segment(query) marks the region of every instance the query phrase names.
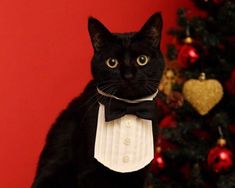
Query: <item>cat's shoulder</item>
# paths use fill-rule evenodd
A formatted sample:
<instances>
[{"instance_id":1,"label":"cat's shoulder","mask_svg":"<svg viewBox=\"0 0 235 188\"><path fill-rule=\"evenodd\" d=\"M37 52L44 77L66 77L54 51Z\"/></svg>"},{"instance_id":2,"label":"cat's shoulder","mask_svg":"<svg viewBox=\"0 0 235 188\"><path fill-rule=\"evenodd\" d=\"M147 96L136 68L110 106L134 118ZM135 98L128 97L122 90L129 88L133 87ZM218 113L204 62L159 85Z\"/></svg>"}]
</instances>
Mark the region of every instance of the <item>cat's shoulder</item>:
<instances>
[{"instance_id":1,"label":"cat's shoulder","mask_svg":"<svg viewBox=\"0 0 235 188\"><path fill-rule=\"evenodd\" d=\"M76 97L69 103L68 108L69 109L73 109L73 108L77 109L81 109L87 106L87 102L92 99L96 100L94 99L97 97L96 86L95 82L93 80L89 82L82 93L78 96Z\"/></svg>"},{"instance_id":2,"label":"cat's shoulder","mask_svg":"<svg viewBox=\"0 0 235 188\"><path fill-rule=\"evenodd\" d=\"M80 113L81 113L93 103L95 102L97 97L96 86L95 82L93 80L89 82L82 93L81 94L70 101L65 109L63 110L58 118L64 118L75 117Z\"/></svg>"},{"instance_id":3,"label":"cat's shoulder","mask_svg":"<svg viewBox=\"0 0 235 188\"><path fill-rule=\"evenodd\" d=\"M93 103L96 99L96 83L95 85L94 81L90 81L84 90L79 96L74 98L67 106L66 108L62 110L56 119L52 127L52 129L56 129L59 127L63 128L64 126L68 128L68 124L75 124L80 121L83 117L84 112L88 109L92 102Z\"/></svg>"}]
</instances>

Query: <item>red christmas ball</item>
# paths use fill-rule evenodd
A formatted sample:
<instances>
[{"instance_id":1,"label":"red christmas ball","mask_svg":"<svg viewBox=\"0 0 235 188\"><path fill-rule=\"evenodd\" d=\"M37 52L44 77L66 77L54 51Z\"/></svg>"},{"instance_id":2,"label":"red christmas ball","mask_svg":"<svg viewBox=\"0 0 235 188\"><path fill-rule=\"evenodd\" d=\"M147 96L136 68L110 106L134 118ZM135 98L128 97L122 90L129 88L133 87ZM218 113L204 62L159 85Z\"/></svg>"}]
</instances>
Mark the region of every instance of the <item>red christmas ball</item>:
<instances>
[{"instance_id":1,"label":"red christmas ball","mask_svg":"<svg viewBox=\"0 0 235 188\"><path fill-rule=\"evenodd\" d=\"M162 169L165 167L165 162L163 156L162 157L161 152L156 152L153 160L151 164L151 168L150 171L155 174L156 174Z\"/></svg>"},{"instance_id":2,"label":"red christmas ball","mask_svg":"<svg viewBox=\"0 0 235 188\"><path fill-rule=\"evenodd\" d=\"M220 146L215 146L217 147L212 148L209 152L207 161L210 168L211 169L215 172L218 173L224 172L230 169L231 166L232 168L233 162L233 156L232 152L228 149L224 147Z\"/></svg>"},{"instance_id":3,"label":"red christmas ball","mask_svg":"<svg viewBox=\"0 0 235 188\"><path fill-rule=\"evenodd\" d=\"M178 56L177 60L178 58L178 63L180 66L180 67L184 68L188 68L188 66L195 63L199 58L200 57L198 52L197 51L193 46L189 44L186 44L182 46L179 52Z\"/></svg>"},{"instance_id":4,"label":"red christmas ball","mask_svg":"<svg viewBox=\"0 0 235 188\"><path fill-rule=\"evenodd\" d=\"M176 121L172 115L166 115L160 122L160 128L168 128L166 127L170 128L168 127L172 128L176 128Z\"/></svg>"}]
</instances>

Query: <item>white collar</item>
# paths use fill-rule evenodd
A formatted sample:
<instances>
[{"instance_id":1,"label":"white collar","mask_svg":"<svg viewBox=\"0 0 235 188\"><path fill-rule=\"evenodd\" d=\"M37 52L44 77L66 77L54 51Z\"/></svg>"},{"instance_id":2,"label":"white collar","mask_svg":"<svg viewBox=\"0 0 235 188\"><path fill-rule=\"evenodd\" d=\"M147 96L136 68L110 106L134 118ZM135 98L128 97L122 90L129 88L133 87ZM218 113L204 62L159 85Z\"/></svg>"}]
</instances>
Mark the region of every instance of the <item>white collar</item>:
<instances>
[{"instance_id":1,"label":"white collar","mask_svg":"<svg viewBox=\"0 0 235 188\"><path fill-rule=\"evenodd\" d=\"M139 103L145 101L150 101L154 99L157 95L158 93L158 88L155 93L149 96L147 96L143 98L132 100L120 98L116 96L106 93L105 92L101 90L97 87L97 92L102 95L107 97L114 98L114 99L129 103Z\"/></svg>"}]
</instances>

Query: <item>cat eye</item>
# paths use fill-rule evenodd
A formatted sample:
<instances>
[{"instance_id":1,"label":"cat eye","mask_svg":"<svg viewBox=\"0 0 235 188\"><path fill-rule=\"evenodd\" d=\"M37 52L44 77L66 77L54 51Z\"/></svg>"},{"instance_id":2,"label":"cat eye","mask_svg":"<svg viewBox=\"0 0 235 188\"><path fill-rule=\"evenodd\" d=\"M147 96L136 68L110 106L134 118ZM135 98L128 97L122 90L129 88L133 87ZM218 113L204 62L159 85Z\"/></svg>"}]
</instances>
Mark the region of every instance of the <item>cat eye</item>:
<instances>
[{"instance_id":1,"label":"cat eye","mask_svg":"<svg viewBox=\"0 0 235 188\"><path fill-rule=\"evenodd\" d=\"M150 58L148 56L144 55L139 55L141 56L138 56L136 60L138 65L140 66L144 66L148 63Z\"/></svg>"},{"instance_id":2,"label":"cat eye","mask_svg":"<svg viewBox=\"0 0 235 188\"><path fill-rule=\"evenodd\" d=\"M114 69L115 68L118 66L118 60L114 58L108 58L105 63L106 63L106 65L110 68Z\"/></svg>"}]
</instances>

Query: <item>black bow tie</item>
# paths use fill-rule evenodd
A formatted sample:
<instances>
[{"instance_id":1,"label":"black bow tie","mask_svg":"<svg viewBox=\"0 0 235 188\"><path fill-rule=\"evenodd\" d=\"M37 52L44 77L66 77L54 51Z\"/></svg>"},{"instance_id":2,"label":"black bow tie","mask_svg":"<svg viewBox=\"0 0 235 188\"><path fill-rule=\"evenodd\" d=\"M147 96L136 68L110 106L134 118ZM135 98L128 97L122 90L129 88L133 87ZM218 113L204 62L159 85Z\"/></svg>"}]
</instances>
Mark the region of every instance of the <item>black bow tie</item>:
<instances>
[{"instance_id":1,"label":"black bow tie","mask_svg":"<svg viewBox=\"0 0 235 188\"><path fill-rule=\"evenodd\" d=\"M129 103L117 100L112 98L106 97L105 97L100 101L105 107L105 120L106 122L114 120L120 118L125 115L128 114L136 115L138 117L143 118L141 119L154 120L156 117L156 105L154 101L145 101L137 103Z\"/></svg>"}]
</instances>

